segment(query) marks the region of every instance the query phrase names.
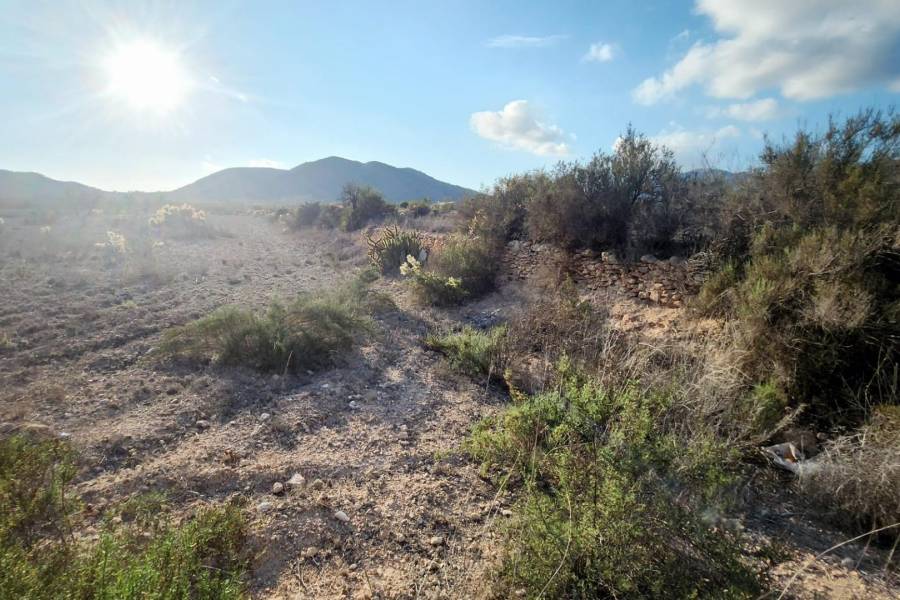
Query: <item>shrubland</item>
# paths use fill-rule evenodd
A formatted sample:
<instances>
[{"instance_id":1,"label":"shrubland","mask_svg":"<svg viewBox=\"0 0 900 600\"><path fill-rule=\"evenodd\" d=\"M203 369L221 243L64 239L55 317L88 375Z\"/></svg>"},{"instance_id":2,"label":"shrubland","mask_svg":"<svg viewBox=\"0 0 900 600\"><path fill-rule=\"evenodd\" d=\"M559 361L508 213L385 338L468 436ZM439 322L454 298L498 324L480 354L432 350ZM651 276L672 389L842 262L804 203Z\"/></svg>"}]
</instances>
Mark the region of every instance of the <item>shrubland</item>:
<instances>
[{"instance_id":1,"label":"shrubland","mask_svg":"<svg viewBox=\"0 0 900 600\"><path fill-rule=\"evenodd\" d=\"M373 222L381 222L386 218L397 214L397 208L386 201L379 192L369 187L347 184L342 191L341 196L336 204L323 204L319 202L310 202L301 205L293 211L293 218L289 220L295 229L315 227L326 229L340 229L344 231L356 231Z\"/></svg>"},{"instance_id":2,"label":"shrubland","mask_svg":"<svg viewBox=\"0 0 900 600\"><path fill-rule=\"evenodd\" d=\"M869 109L814 134L804 130L778 144L768 139L757 168L734 178L684 176L669 152L629 128L610 154L598 154L586 164L572 163L502 179L488 192L459 207L460 237L496 249L511 240L541 241L569 251L588 247L634 257L646 252L685 254L701 251L710 271L690 312L722 322L719 333L646 344L608 327L603 309L582 301L572 283L520 311L501 330L466 330L429 337L427 345L446 354L450 363L473 377L491 379L510 392L511 407L475 428L467 450L500 485L513 487L517 499L498 575L506 591L538 597L758 597L769 584L760 572L768 554L748 555L736 516L742 509L735 490L747 481L758 446L780 440L789 427L808 428L825 438L822 452L811 460L796 487L813 506L857 532L885 528L888 540L896 540L900 511L900 443L898 350L900 346L900 117ZM454 296L444 289L452 272L417 266L433 297Z\"/></svg>"}]
</instances>

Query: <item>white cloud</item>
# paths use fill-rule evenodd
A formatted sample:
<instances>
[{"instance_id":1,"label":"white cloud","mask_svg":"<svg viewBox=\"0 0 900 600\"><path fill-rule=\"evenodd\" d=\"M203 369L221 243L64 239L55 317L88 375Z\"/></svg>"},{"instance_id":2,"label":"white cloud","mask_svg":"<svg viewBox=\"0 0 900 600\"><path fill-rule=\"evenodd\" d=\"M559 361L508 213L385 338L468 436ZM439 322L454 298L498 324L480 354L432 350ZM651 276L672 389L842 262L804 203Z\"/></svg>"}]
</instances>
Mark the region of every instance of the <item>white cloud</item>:
<instances>
[{"instance_id":1,"label":"white cloud","mask_svg":"<svg viewBox=\"0 0 900 600\"><path fill-rule=\"evenodd\" d=\"M633 92L634 100L642 104L652 104L671 97L690 86L702 85L708 95L719 98L746 99L763 90L777 87L785 97L798 100L821 98L870 86L891 85L900 75L900 61L897 56L900 39L900 8L894 0L696 0L696 11L710 18L721 38L711 43L696 42L678 62L660 76L646 79Z\"/></svg>"},{"instance_id":2,"label":"white cloud","mask_svg":"<svg viewBox=\"0 0 900 600\"><path fill-rule=\"evenodd\" d=\"M255 159L248 162L247 166L252 167L260 167L278 169L285 169L286 165L280 161L263 158L259 159Z\"/></svg>"},{"instance_id":3,"label":"white cloud","mask_svg":"<svg viewBox=\"0 0 900 600\"><path fill-rule=\"evenodd\" d=\"M781 115L778 103L775 99L771 98L760 99L760 100L743 103L734 103L724 107L711 107L706 111L707 117L712 118L724 117L744 121L764 121L776 118Z\"/></svg>"},{"instance_id":4,"label":"white cloud","mask_svg":"<svg viewBox=\"0 0 900 600\"><path fill-rule=\"evenodd\" d=\"M569 154L570 149L565 140L574 138L555 125L542 122L539 117L526 100L516 100L506 104L501 111L486 111L473 113L470 118L470 124L474 132L481 137L498 143L506 147L530 152L537 155L548 156L561 156Z\"/></svg>"},{"instance_id":5,"label":"white cloud","mask_svg":"<svg viewBox=\"0 0 900 600\"><path fill-rule=\"evenodd\" d=\"M495 37L487 41L486 46L494 48L540 48L552 46L567 38L569 36L557 34L558 35L540 36L504 35Z\"/></svg>"},{"instance_id":6,"label":"white cloud","mask_svg":"<svg viewBox=\"0 0 900 600\"><path fill-rule=\"evenodd\" d=\"M714 131L703 131L687 130L673 123L669 128L650 138L653 142L665 146L673 151L678 162L688 168L702 166L705 159L723 151L723 143L727 140L741 137L741 130L733 125L728 125Z\"/></svg>"},{"instance_id":7,"label":"white cloud","mask_svg":"<svg viewBox=\"0 0 900 600\"><path fill-rule=\"evenodd\" d=\"M616 53L614 46L608 43L597 42L590 45L589 49L582 58L582 61L587 62L607 62L612 61Z\"/></svg>"}]
</instances>

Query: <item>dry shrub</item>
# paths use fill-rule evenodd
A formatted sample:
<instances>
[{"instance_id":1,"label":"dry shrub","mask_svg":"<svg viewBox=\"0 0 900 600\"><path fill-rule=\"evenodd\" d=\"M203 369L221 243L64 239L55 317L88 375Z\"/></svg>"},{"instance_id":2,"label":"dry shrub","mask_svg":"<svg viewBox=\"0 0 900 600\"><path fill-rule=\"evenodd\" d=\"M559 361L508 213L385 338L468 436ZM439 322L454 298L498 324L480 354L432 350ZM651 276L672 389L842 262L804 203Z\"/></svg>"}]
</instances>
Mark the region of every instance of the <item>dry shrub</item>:
<instances>
[{"instance_id":1,"label":"dry shrub","mask_svg":"<svg viewBox=\"0 0 900 600\"><path fill-rule=\"evenodd\" d=\"M167 204L159 208L149 220L150 227L164 236L180 239L195 239L213 237L217 232L207 223L207 215L205 211L197 209L191 205L186 203L181 205Z\"/></svg>"},{"instance_id":2,"label":"dry shrub","mask_svg":"<svg viewBox=\"0 0 900 600\"><path fill-rule=\"evenodd\" d=\"M800 489L827 509L834 518L846 525L866 531L900 523L900 407L879 407L870 423L852 435L839 437L826 443L810 469L801 472ZM894 537L900 534L897 530L891 532Z\"/></svg>"}]
</instances>

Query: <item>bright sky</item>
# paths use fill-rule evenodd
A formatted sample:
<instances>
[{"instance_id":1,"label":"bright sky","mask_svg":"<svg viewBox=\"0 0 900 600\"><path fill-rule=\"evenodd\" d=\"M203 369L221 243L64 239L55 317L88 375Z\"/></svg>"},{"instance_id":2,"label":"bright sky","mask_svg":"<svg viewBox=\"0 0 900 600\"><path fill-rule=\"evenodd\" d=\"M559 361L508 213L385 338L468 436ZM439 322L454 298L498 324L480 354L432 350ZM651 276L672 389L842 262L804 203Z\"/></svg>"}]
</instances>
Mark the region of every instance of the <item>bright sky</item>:
<instances>
[{"instance_id":1,"label":"bright sky","mask_svg":"<svg viewBox=\"0 0 900 600\"><path fill-rule=\"evenodd\" d=\"M704 152L715 167L739 170L755 159L764 131L777 139L801 125L820 127L831 111L846 115L863 106L886 107L900 100L900 0L850 0L546 1L238 1L123 1L0 0L0 168L35 171L108 189L170 190L223 167L247 165L291 166L330 155L416 168L444 180L478 189L502 175L609 150L627 123L671 146L686 167L698 166Z\"/></svg>"}]
</instances>

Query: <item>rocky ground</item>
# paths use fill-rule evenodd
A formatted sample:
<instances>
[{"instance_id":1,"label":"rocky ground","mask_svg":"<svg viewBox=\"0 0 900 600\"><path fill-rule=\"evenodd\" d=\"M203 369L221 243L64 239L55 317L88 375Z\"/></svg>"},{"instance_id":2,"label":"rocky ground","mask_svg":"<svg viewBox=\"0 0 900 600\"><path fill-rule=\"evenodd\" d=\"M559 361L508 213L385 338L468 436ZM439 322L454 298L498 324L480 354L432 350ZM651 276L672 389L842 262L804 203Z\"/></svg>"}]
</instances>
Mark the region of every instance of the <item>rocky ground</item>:
<instances>
[{"instance_id":1,"label":"rocky ground","mask_svg":"<svg viewBox=\"0 0 900 600\"><path fill-rule=\"evenodd\" d=\"M458 598L487 595L485 574L496 561L501 522L509 515L510 498L485 481L458 450L472 424L501 408L505 400L493 387L452 374L439 356L422 347L425 332L463 323L485 324L501 318L520 305L528 287L517 278L485 300L451 312L415 308L398 280L376 284L396 299L399 309L377 318L377 331L334 370L300 376L269 376L234 368L177 366L154 361L152 351L165 329L198 317L222 305L264 306L269 300L336 285L366 263L361 237L315 233L298 235L259 215L211 215L217 235L197 240L143 238L144 216L92 214L57 219L50 225L8 215L0 237L0 419L10 427L32 427L70 438L87 459L77 487L94 514L138 491L163 490L184 514L200 504L242 498L254 532L251 592L257 598ZM892 597L880 572L881 554L852 544L818 562L796 579L791 591L810 598ZM787 498L765 514L747 516L747 526L768 538L784 539L790 559L778 567L777 580L787 582L807 558L844 539L836 532L812 526ZM647 305L602 293L620 327L650 337L677 331L684 317L679 309ZM120 232L138 249L125 258L95 244L105 242L109 230ZM772 474L767 485L778 485L780 476Z\"/></svg>"}]
</instances>

